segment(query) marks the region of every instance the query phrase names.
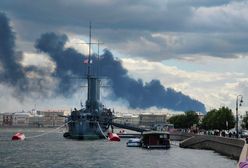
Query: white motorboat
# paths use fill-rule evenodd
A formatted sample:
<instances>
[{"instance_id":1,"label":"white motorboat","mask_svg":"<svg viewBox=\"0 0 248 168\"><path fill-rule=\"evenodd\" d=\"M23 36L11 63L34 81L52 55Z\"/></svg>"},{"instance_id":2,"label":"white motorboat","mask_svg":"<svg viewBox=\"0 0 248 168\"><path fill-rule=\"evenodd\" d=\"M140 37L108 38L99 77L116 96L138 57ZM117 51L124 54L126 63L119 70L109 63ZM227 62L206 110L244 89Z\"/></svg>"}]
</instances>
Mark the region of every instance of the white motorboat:
<instances>
[{"instance_id":1,"label":"white motorboat","mask_svg":"<svg viewBox=\"0 0 248 168\"><path fill-rule=\"evenodd\" d=\"M141 140L138 138L130 138L127 142L127 144L126 142L127 147L140 147L141 145Z\"/></svg>"}]
</instances>

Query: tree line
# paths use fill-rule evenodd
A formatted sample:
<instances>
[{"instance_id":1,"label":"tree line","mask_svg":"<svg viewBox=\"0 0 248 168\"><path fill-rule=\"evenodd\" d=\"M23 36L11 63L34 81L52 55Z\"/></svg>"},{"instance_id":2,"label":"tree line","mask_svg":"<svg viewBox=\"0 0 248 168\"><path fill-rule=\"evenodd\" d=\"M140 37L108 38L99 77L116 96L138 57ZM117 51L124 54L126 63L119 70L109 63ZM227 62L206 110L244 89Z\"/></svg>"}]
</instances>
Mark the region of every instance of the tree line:
<instances>
[{"instance_id":1,"label":"tree line","mask_svg":"<svg viewBox=\"0 0 248 168\"><path fill-rule=\"evenodd\" d=\"M235 118L232 112L232 110L227 107L221 107L218 109L213 109L208 112L201 121L200 121L198 116L196 112L192 111L188 111L183 114L179 115L173 116L169 119L169 123L174 124L174 127L177 128L187 129L190 128L195 125L199 128L207 130L212 130L216 129L221 130L228 130L235 127ZM247 115L239 122L242 122L242 127L246 129L248 129L248 115Z\"/></svg>"}]
</instances>

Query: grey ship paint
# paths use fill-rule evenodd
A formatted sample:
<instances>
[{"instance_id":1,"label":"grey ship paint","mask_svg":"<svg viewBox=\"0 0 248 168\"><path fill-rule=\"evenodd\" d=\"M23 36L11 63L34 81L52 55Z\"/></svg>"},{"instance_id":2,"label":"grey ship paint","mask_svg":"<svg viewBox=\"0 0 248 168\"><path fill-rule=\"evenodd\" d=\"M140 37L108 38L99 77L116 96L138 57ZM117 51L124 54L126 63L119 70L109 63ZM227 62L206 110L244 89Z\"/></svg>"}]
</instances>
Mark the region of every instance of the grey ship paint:
<instances>
[{"instance_id":1,"label":"grey ship paint","mask_svg":"<svg viewBox=\"0 0 248 168\"><path fill-rule=\"evenodd\" d=\"M68 132L64 133L64 137L68 138L77 139L98 139L106 137L106 133L109 128L110 124L111 123L113 118L113 114L111 110L106 108L105 109L103 105L100 101L100 89L101 81L97 75L98 74L94 75L91 71L92 64L91 63L91 52L90 54L91 48L91 26L90 24L89 43L89 56L87 64L88 67L87 76L88 87L87 92L87 99L85 104L85 108L83 108L79 110L75 109L71 113L71 114L68 118Z\"/></svg>"}]
</instances>

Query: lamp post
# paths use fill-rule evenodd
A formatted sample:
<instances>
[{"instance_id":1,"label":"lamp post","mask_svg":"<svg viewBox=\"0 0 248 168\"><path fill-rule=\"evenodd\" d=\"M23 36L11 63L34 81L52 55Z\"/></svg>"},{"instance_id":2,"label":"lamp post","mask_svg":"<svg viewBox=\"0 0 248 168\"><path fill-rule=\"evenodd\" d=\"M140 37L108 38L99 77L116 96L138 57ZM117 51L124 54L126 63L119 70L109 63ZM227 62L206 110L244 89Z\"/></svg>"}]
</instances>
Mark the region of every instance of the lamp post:
<instances>
[{"instance_id":1,"label":"lamp post","mask_svg":"<svg viewBox=\"0 0 248 168\"><path fill-rule=\"evenodd\" d=\"M237 139L239 136L238 123L239 123L238 112L238 107L242 105L243 101L243 96L242 95L238 95L236 101L236 135ZM239 102L239 98L240 96L240 100Z\"/></svg>"}]
</instances>

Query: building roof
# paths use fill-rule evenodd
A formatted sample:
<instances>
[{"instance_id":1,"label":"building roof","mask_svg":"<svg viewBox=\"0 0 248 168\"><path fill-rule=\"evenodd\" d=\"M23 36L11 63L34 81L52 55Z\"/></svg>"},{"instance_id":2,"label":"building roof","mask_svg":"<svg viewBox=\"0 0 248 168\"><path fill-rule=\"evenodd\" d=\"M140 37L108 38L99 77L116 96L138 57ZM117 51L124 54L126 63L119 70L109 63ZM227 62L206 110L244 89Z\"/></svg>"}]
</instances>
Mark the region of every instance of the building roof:
<instances>
[{"instance_id":1,"label":"building roof","mask_svg":"<svg viewBox=\"0 0 248 168\"><path fill-rule=\"evenodd\" d=\"M30 116L30 113L16 112L18 113L13 113L14 116Z\"/></svg>"}]
</instances>

